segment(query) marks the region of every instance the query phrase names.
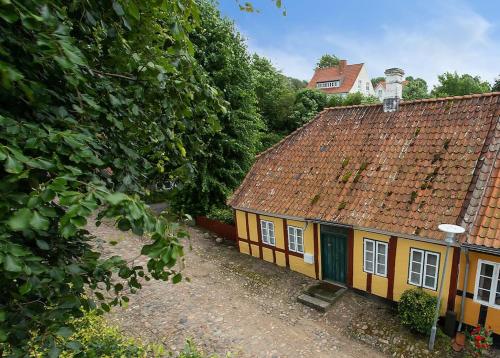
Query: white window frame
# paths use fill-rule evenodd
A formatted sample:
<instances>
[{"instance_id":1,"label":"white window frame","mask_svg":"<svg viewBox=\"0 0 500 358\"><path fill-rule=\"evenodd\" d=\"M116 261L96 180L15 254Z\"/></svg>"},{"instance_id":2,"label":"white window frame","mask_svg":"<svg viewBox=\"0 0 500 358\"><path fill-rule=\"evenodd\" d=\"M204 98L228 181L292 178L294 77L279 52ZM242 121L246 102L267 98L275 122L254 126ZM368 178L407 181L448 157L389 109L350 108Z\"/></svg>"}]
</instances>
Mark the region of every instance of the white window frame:
<instances>
[{"instance_id":1,"label":"white window frame","mask_svg":"<svg viewBox=\"0 0 500 358\"><path fill-rule=\"evenodd\" d=\"M411 248L410 251L410 257L408 275L408 283L416 286L421 287L422 285L423 268L425 264L425 254L424 250L422 250ZM412 270L414 259L413 261L414 253L415 252L419 252L421 255L422 261L421 259L420 266L420 271L414 271ZM411 280L412 276L411 274L414 273L418 273L419 275L419 281L417 282L412 282Z\"/></svg>"},{"instance_id":2,"label":"white window frame","mask_svg":"<svg viewBox=\"0 0 500 358\"><path fill-rule=\"evenodd\" d=\"M500 275L500 263L493 262L481 259L479 259L477 264L475 284L473 301L491 307L496 308L500 308L500 305L495 304L495 301L497 290L500 291L499 283ZM483 264L485 264L493 266L493 270L492 281L490 290L490 294L489 301L482 300L478 297L479 283L481 268Z\"/></svg>"},{"instance_id":3,"label":"white window frame","mask_svg":"<svg viewBox=\"0 0 500 358\"><path fill-rule=\"evenodd\" d=\"M303 233L305 231L301 228L292 226L288 226L288 247L289 251L302 254L304 253L304 237ZM299 237L300 239L300 245L302 248L300 251L299 246ZM299 235L300 232L300 237Z\"/></svg>"},{"instance_id":4,"label":"white window frame","mask_svg":"<svg viewBox=\"0 0 500 358\"><path fill-rule=\"evenodd\" d=\"M275 234L274 225L273 221L261 220L261 238L263 243L271 246L275 246Z\"/></svg>"},{"instance_id":5,"label":"white window frame","mask_svg":"<svg viewBox=\"0 0 500 358\"><path fill-rule=\"evenodd\" d=\"M316 88L333 88L340 87L340 80L331 80L333 81L317 82L316 84Z\"/></svg>"},{"instance_id":6,"label":"white window frame","mask_svg":"<svg viewBox=\"0 0 500 358\"><path fill-rule=\"evenodd\" d=\"M364 272L371 273L383 277L387 277L387 272L388 250L388 243L380 241L372 240L373 239L364 238L363 245L363 268ZM372 243L373 251L371 252L372 260L367 260L367 243ZM380 253L379 250L380 247L385 247L385 254L382 260L379 260ZM372 261L372 270L369 270L366 265L367 261ZM378 272L378 266L382 264L384 268L384 272Z\"/></svg>"},{"instance_id":7,"label":"white window frame","mask_svg":"<svg viewBox=\"0 0 500 358\"><path fill-rule=\"evenodd\" d=\"M410 257L408 271L408 283L412 285L436 291L438 283L439 278L440 266L440 254L436 252L419 249L411 248L410 251ZM427 266L435 266L428 263L428 256L435 256L436 260L434 280L434 285L430 286L425 284L425 279L427 275ZM413 261L414 252L418 252L421 254L422 260L420 263L420 271L414 271L412 270L414 259ZM419 283L411 281L411 273L419 273Z\"/></svg>"}]
</instances>

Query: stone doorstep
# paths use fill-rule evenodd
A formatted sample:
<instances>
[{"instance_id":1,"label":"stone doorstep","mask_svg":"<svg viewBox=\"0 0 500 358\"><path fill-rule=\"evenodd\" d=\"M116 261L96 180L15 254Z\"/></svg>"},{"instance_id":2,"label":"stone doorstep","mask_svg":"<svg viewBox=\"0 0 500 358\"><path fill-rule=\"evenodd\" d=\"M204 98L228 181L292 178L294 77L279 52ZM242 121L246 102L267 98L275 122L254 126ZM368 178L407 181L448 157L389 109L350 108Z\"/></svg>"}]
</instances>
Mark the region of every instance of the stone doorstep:
<instances>
[{"instance_id":1,"label":"stone doorstep","mask_svg":"<svg viewBox=\"0 0 500 358\"><path fill-rule=\"evenodd\" d=\"M346 288L340 288L334 292L330 292L322 290L315 291L311 292L312 296L320 299L327 302L331 303L331 304L335 302L346 290Z\"/></svg>"},{"instance_id":2,"label":"stone doorstep","mask_svg":"<svg viewBox=\"0 0 500 358\"><path fill-rule=\"evenodd\" d=\"M331 305L331 303L310 295L306 293L305 293L298 296L297 301L307 306L322 312L326 312L326 311Z\"/></svg>"}]
</instances>

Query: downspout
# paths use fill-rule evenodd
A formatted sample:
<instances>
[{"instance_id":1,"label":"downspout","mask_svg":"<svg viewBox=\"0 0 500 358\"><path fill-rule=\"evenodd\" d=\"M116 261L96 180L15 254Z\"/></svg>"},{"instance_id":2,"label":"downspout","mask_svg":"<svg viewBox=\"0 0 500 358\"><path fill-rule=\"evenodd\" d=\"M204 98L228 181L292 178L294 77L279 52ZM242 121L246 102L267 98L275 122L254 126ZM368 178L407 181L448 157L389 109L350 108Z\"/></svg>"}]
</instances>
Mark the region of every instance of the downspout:
<instances>
[{"instance_id":1,"label":"downspout","mask_svg":"<svg viewBox=\"0 0 500 358\"><path fill-rule=\"evenodd\" d=\"M462 326L464 318L465 300L466 300L467 288L468 279L470 262L469 256L469 252L468 248L463 248L463 251L465 255L466 260L466 264L464 276L464 279L462 287L462 297L461 304L460 319L458 327L458 328L459 333L462 329Z\"/></svg>"}]
</instances>

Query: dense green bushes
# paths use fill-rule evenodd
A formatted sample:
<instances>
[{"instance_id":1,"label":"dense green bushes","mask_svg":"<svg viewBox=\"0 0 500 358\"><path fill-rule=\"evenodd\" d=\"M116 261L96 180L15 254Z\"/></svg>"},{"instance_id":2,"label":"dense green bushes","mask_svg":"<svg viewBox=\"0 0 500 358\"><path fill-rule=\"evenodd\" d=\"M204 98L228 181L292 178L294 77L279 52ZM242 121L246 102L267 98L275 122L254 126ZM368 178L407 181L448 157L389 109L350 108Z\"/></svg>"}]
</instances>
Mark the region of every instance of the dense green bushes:
<instances>
[{"instance_id":1,"label":"dense green bushes","mask_svg":"<svg viewBox=\"0 0 500 358\"><path fill-rule=\"evenodd\" d=\"M424 334L429 334L433 323L437 302L437 298L427 293L419 288L413 288L405 291L402 295L399 302L398 307L399 316L402 324L415 331Z\"/></svg>"},{"instance_id":2,"label":"dense green bushes","mask_svg":"<svg viewBox=\"0 0 500 358\"><path fill-rule=\"evenodd\" d=\"M24 356L27 342L35 340L42 350L57 351L59 334L69 335L73 329L66 323L81 315L81 309L97 308L107 312L111 306L126 304L125 292L134 292L141 288L139 276L177 282L183 277L175 269L176 260L183 255L180 239L186 234L177 225L153 215L139 198L150 183L173 182L180 184L188 182L193 163L207 147L207 139L220 128L218 114L225 111L225 102L195 58L193 46L189 36L199 26L200 10L196 1L121 1L117 0L95 1L28 0L2 2L0 9L0 261L0 342L16 356ZM148 256L147 266L132 266L120 257L102 258L91 244L92 237L86 229L87 220L115 219L118 227L150 238L141 253ZM82 296L88 289L107 290L106 296L97 291L95 301Z\"/></svg>"},{"instance_id":3,"label":"dense green bushes","mask_svg":"<svg viewBox=\"0 0 500 358\"><path fill-rule=\"evenodd\" d=\"M212 209L208 212L207 217L214 220L218 220L225 223L232 225L234 224L234 214L232 209L228 207L212 207Z\"/></svg>"}]
</instances>

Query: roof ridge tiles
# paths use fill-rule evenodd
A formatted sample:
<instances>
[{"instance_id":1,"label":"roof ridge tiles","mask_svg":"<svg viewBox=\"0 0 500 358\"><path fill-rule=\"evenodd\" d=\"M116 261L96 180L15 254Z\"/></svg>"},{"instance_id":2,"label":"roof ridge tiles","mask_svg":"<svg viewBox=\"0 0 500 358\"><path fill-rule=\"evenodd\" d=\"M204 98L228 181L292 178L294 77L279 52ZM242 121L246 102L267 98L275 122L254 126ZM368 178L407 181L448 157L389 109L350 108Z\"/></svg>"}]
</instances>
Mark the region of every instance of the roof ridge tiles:
<instances>
[{"instance_id":1,"label":"roof ridge tiles","mask_svg":"<svg viewBox=\"0 0 500 358\"><path fill-rule=\"evenodd\" d=\"M489 93L474 94L457 96L453 96L433 98L428 98L406 101L402 100L399 105L405 105L421 103L438 102L443 101L458 100L485 97L500 96L500 92L487 92ZM327 110L334 110L354 108L367 107L371 107L382 106L384 103L370 103L366 104L361 104L345 106L327 107L322 111Z\"/></svg>"}]
</instances>

